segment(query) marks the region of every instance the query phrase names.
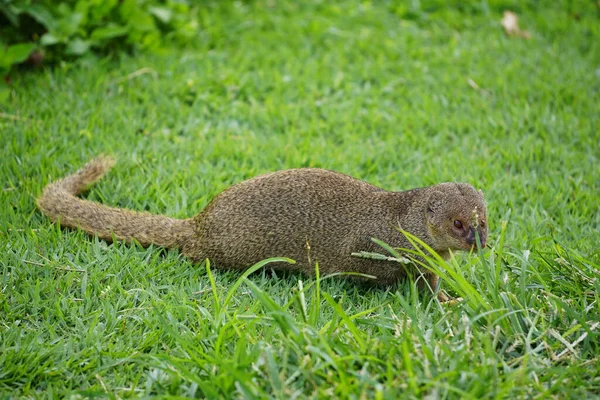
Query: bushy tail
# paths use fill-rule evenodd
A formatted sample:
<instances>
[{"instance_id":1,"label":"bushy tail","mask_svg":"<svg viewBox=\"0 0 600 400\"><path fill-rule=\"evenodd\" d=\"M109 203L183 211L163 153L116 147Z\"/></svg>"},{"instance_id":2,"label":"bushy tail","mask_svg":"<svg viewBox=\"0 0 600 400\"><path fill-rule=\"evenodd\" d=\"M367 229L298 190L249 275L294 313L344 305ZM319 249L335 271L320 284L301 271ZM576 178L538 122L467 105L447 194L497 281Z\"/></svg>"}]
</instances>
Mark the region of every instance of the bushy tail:
<instances>
[{"instance_id":1,"label":"bushy tail","mask_svg":"<svg viewBox=\"0 0 600 400\"><path fill-rule=\"evenodd\" d=\"M37 200L37 205L51 220L60 224L65 227L78 228L109 241L114 238L130 242L134 240L145 246L152 244L168 247L179 247L188 236L194 234L190 220L175 219L164 216L132 211L126 209L114 208L76 197L88 187L97 181L113 167L114 159L110 157L102 156L93 160L75 173L48 185Z\"/></svg>"}]
</instances>

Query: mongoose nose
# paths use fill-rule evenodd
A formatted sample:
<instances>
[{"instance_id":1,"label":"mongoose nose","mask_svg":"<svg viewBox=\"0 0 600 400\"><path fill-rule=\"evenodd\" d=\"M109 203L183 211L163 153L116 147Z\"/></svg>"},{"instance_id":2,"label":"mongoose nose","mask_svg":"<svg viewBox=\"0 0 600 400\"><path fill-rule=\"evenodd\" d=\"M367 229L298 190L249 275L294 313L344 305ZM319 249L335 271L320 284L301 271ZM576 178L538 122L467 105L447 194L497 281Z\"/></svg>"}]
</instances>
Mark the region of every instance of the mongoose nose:
<instances>
[{"instance_id":1,"label":"mongoose nose","mask_svg":"<svg viewBox=\"0 0 600 400\"><path fill-rule=\"evenodd\" d=\"M468 229L468 231L467 235L465 239L468 245L474 248L476 245L476 233L479 237L480 243L481 243L481 247L484 248L486 243L486 234L480 230L479 231L472 227Z\"/></svg>"}]
</instances>

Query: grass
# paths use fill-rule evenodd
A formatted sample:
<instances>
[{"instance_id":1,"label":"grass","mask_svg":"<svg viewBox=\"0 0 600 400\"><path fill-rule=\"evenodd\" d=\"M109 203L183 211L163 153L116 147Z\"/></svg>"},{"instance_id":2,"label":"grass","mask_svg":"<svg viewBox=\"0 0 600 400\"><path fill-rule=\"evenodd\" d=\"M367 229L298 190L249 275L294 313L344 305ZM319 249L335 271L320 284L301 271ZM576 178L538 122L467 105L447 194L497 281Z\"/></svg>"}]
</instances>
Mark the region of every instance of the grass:
<instances>
[{"instance_id":1,"label":"grass","mask_svg":"<svg viewBox=\"0 0 600 400\"><path fill-rule=\"evenodd\" d=\"M207 6L203 11L203 35L194 47L110 60L81 61L14 77L14 97L0 109L0 210L0 393L10 397L133 397L144 396L296 398L333 396L343 398L587 398L600 396L600 168L600 76L600 26L595 2L479 2L467 5L426 2L399 3L305 2L301 5L259 1ZM490 247L480 254L457 255L447 263L431 258L431 265L442 273L444 288L466 300L454 306L444 306L407 283L388 290L367 290L340 279L277 274L264 268L248 277L194 265L175 251L107 243L78 232L61 230L36 210L34 200L45 184L74 170L100 152L120 158L114 171L89 192L88 198L107 204L181 217L195 215L215 195L233 183L268 171L307 166L338 170L394 191L446 181L467 181L484 190L489 207ZM498 22L505 7L517 12L532 40L505 37Z\"/></svg>"}]
</instances>

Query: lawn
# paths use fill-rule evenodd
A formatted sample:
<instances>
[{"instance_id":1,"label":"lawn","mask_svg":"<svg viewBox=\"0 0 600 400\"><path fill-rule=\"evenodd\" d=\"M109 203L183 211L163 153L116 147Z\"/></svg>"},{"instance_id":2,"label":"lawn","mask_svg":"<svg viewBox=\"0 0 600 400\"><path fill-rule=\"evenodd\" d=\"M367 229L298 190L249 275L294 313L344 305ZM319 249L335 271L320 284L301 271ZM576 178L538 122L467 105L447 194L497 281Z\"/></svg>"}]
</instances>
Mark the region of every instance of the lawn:
<instances>
[{"instance_id":1,"label":"lawn","mask_svg":"<svg viewBox=\"0 0 600 400\"><path fill-rule=\"evenodd\" d=\"M14 75L12 101L0 107L0 393L12 397L131 397L161 395L218 398L521 398L587 398L600 396L600 58L600 17L595 1L535 2L430 2L301 2L254 1L202 7L202 35L192 47L109 59L89 59ZM443 272L443 288L464 301L445 306L407 282L389 290L367 289L338 278L314 278L262 269L248 277L191 263L174 250L108 243L75 230L61 230L35 208L35 201L45 184L72 172L101 152L119 158L115 169L86 195L102 203L183 218L196 214L217 194L234 183L269 171L298 167L319 167L336 170L391 190L403 190L445 181L464 181L484 190L488 205L489 247L476 254L458 254L447 263L434 262ZM506 37L500 23L504 9L515 11L532 38Z\"/></svg>"}]
</instances>

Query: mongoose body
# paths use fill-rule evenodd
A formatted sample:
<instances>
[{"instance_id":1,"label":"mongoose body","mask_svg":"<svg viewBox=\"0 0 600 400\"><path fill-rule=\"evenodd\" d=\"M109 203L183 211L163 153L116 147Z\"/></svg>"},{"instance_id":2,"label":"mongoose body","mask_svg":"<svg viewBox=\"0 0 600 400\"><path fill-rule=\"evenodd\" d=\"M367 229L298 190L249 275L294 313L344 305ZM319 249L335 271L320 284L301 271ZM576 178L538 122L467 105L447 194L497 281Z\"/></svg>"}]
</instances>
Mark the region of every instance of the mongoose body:
<instances>
[{"instance_id":1,"label":"mongoose body","mask_svg":"<svg viewBox=\"0 0 600 400\"><path fill-rule=\"evenodd\" d=\"M395 263L352 256L356 251L382 252L371 239L376 238L398 248L413 248L400 229L410 232L447 259L451 250L469 250L475 247L477 234L483 246L487 238L486 209L482 193L466 183L446 183L400 192L391 192L343 174L327 170L310 168L284 170L260 176L234 185L220 194L197 216L185 220L109 207L75 197L98 179L113 165L111 159L101 157L93 160L76 173L47 186L38 200L38 207L54 221L68 227L80 228L107 240L115 239L179 248L184 255L196 261L211 260L217 267L244 268L269 257L286 257L296 260L295 264L282 263L274 268L299 270L306 273L313 273L316 260L322 274L337 272L355 272L374 276L376 284L392 284L406 276L406 268ZM426 273L427 281L433 287L438 280L435 275Z\"/></svg>"}]
</instances>

